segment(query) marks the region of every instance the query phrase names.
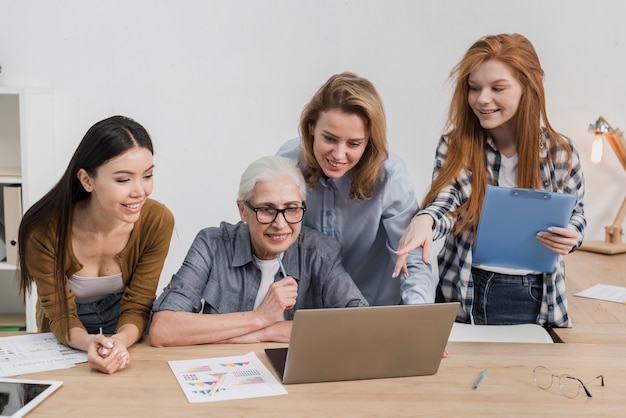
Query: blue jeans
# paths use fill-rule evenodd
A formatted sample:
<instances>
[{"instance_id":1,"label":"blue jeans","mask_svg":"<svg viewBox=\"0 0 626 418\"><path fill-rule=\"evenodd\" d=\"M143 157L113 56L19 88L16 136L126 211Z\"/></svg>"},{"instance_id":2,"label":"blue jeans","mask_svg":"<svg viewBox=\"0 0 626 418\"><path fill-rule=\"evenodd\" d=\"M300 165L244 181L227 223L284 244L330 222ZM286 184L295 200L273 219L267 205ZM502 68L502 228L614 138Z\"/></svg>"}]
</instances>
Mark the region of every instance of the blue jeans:
<instances>
[{"instance_id":1,"label":"blue jeans","mask_svg":"<svg viewBox=\"0 0 626 418\"><path fill-rule=\"evenodd\" d=\"M116 293L109 295L98 301L89 303L76 303L77 311L79 318L87 330L89 334L99 334L101 329L103 334L114 334L120 317L120 304L122 293Z\"/></svg>"},{"instance_id":2,"label":"blue jeans","mask_svg":"<svg viewBox=\"0 0 626 418\"><path fill-rule=\"evenodd\" d=\"M536 323L537 317L540 311L543 289L543 274L515 275L508 275L472 268L472 273L474 289L473 315L475 324L482 325L505 325L527 323Z\"/></svg>"}]
</instances>

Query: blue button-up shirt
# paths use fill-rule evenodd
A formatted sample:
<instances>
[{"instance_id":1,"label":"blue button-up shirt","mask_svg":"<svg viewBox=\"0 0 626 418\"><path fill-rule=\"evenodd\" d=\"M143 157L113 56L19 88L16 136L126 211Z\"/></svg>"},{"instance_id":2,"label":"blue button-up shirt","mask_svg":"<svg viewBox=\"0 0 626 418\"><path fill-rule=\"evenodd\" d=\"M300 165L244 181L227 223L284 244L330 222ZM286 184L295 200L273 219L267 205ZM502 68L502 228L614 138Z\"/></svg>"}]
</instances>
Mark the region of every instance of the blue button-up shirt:
<instances>
[{"instance_id":1,"label":"blue button-up shirt","mask_svg":"<svg viewBox=\"0 0 626 418\"><path fill-rule=\"evenodd\" d=\"M413 184L406 166L400 158L391 153L385 162L371 199L367 200L350 199L352 180L350 171L338 179L320 179L314 188L307 187L307 209L304 219L304 224L336 239L341 245L344 266L371 305L413 304L434 302L436 282L430 267L423 263L421 247L410 253L406 260L409 273L408 277L391 278L396 261L395 252L400 238L418 209L418 205ZM298 162L300 155L300 140L297 138L285 143L277 153Z\"/></svg>"}]
</instances>

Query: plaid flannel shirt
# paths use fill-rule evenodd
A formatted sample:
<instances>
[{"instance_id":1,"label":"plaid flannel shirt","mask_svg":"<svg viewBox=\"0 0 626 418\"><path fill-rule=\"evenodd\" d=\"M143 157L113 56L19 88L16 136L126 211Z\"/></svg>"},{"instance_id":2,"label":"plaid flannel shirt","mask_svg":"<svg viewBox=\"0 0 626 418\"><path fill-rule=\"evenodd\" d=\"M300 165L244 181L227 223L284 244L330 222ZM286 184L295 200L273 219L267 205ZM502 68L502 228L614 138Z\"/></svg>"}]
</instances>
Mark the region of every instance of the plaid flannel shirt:
<instances>
[{"instance_id":1,"label":"plaid flannel shirt","mask_svg":"<svg viewBox=\"0 0 626 418\"><path fill-rule=\"evenodd\" d=\"M474 236L472 232L466 231L458 235L451 233L455 222L448 214L459 207L469 198L471 192L472 172L468 169L464 169L453 182L442 190L431 204L417 213L431 215L435 221L433 231L433 240L445 237L445 243L438 257L438 261L441 290L446 301L460 301L461 305L456 321L473 323L472 311L474 292L471 270L472 264L472 244ZM583 208L584 186L584 178L578 152L573 142L568 138L563 136L572 149L571 166L565 149L558 149L554 159L545 151L549 149L549 140L544 129L541 139L540 150L542 159L540 165L543 190L576 195L576 201L568 227L577 231L579 235L575 250L582 244L586 222ZM565 285L565 267L563 257L559 255L553 274L544 274L542 303L537 323L544 326L571 327L571 322L567 310L567 301ZM501 162L501 155L496 148L492 139L488 137L486 151L487 167L494 185L498 185L498 178ZM443 135L437 147L433 179L437 176L447 156L448 148L448 137Z\"/></svg>"}]
</instances>

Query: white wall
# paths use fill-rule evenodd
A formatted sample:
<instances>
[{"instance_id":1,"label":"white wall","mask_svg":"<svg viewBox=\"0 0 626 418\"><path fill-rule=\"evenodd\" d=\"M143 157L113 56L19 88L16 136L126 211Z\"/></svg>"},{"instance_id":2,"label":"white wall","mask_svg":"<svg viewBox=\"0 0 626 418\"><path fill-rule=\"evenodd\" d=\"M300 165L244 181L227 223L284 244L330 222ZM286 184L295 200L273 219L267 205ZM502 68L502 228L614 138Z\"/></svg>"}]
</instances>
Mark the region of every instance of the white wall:
<instances>
[{"instance_id":1,"label":"white wall","mask_svg":"<svg viewBox=\"0 0 626 418\"><path fill-rule=\"evenodd\" d=\"M113 114L129 115L145 125L155 140L156 186L153 197L167 204L177 217L176 231L162 277L162 287L179 266L198 229L226 220L237 221L235 198L239 176L248 163L260 155L272 154L287 139L296 136L299 113L315 90L333 73L349 70L371 79L378 88L386 104L390 147L407 161L420 197L429 185L435 145L442 129L449 96L448 74L470 44L482 35L506 32L521 32L535 44L545 70L549 115L554 128L576 140L583 158L587 184L588 239L604 240L604 226L610 224L625 193L626 174L610 150L603 165L593 166L586 159L592 139L585 128L601 114L614 126L626 127L626 33L623 22L626 6L623 0L597 0L589 3L564 0L487 1L483 0L227 0L219 1L197 0L0 0L0 86L46 86L54 89L54 156L57 175L61 174L80 139L93 123Z\"/></svg>"}]
</instances>

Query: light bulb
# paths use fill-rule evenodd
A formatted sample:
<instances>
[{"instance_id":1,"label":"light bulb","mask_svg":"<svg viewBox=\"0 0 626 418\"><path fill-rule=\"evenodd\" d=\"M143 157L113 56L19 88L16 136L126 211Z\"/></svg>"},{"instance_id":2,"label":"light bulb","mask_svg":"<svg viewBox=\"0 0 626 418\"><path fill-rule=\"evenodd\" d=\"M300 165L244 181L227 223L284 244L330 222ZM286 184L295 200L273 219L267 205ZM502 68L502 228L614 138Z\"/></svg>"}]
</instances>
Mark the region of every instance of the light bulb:
<instances>
[{"instance_id":1,"label":"light bulb","mask_svg":"<svg viewBox=\"0 0 626 418\"><path fill-rule=\"evenodd\" d=\"M591 162L596 164L602 161L603 153L603 142L602 140L603 136L601 133L597 133L595 138L592 144L591 153Z\"/></svg>"}]
</instances>

